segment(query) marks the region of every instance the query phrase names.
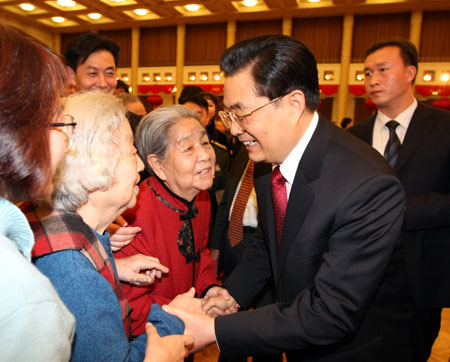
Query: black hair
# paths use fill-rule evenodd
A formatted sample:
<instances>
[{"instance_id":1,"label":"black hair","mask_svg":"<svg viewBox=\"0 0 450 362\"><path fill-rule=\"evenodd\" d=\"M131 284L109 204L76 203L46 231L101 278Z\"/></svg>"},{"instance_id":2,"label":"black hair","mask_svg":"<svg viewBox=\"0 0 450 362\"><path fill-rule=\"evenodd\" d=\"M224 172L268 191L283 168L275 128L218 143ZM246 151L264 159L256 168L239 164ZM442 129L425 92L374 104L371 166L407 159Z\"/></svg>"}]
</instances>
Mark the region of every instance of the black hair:
<instances>
[{"instance_id":1,"label":"black hair","mask_svg":"<svg viewBox=\"0 0 450 362\"><path fill-rule=\"evenodd\" d=\"M120 46L113 41L101 35L93 33L83 33L68 44L64 55L69 66L76 72L77 67L81 64L83 64L90 55L98 51L105 50L109 52L113 55L116 67L118 67Z\"/></svg>"},{"instance_id":2,"label":"black hair","mask_svg":"<svg viewBox=\"0 0 450 362\"><path fill-rule=\"evenodd\" d=\"M296 89L300 90L305 94L306 108L312 112L316 109L320 100L317 65L313 54L303 43L291 37L282 35L265 35L248 39L235 44L224 52L220 61L220 65L226 76L231 76L246 67L250 66L257 94L272 99L285 95Z\"/></svg>"},{"instance_id":3,"label":"black hair","mask_svg":"<svg viewBox=\"0 0 450 362\"><path fill-rule=\"evenodd\" d=\"M208 111L208 104L206 100L201 93L188 97L180 98L179 103L180 104L184 104L188 102L194 103L203 108L207 111L206 112Z\"/></svg>"},{"instance_id":4,"label":"black hair","mask_svg":"<svg viewBox=\"0 0 450 362\"><path fill-rule=\"evenodd\" d=\"M343 129L345 129L349 123L350 124L352 122L352 118L348 117L344 117L346 118L343 118L340 124Z\"/></svg>"},{"instance_id":5,"label":"black hair","mask_svg":"<svg viewBox=\"0 0 450 362\"><path fill-rule=\"evenodd\" d=\"M124 93L129 93L129 85L127 84L123 81L119 79L118 78L117 83L116 89L120 88L124 90L126 92Z\"/></svg>"},{"instance_id":6,"label":"black hair","mask_svg":"<svg viewBox=\"0 0 450 362\"><path fill-rule=\"evenodd\" d=\"M204 92L202 88L198 86L190 85L186 86L185 86L182 91L178 100L179 105L180 104L184 104L182 102L183 98L185 98L193 96Z\"/></svg>"}]
</instances>

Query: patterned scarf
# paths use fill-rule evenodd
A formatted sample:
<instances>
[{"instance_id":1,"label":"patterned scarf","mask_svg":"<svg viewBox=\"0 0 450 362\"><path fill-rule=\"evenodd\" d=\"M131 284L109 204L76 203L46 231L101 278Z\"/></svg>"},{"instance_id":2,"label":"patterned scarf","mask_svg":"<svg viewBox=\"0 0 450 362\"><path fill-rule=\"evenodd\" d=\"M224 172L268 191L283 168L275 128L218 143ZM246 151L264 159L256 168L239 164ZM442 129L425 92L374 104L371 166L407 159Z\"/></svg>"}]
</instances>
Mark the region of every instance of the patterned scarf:
<instances>
[{"instance_id":1,"label":"patterned scarf","mask_svg":"<svg viewBox=\"0 0 450 362\"><path fill-rule=\"evenodd\" d=\"M36 209L30 203L22 205L21 209L26 215L28 219L35 236L36 241L32 253L32 257L36 258L56 252L64 250L76 250L82 253L92 264L95 269L111 284L120 304L122 311L122 319L126 335L130 341L132 336L130 314L131 308L121 290L119 281L116 277L113 267L103 246L89 227L84 222L79 214L41 208Z\"/></svg>"},{"instance_id":2,"label":"patterned scarf","mask_svg":"<svg viewBox=\"0 0 450 362\"><path fill-rule=\"evenodd\" d=\"M155 177L168 192L187 205L188 210L182 210L172 205L166 200L155 190L151 184L150 179L147 182L150 188L159 201L160 201L165 205L179 214L179 217L182 222L180 230L178 234L177 243L179 251L186 259L186 264L200 260L200 249L195 253L195 243L191 220L191 219L196 217L198 210L193 201L189 202L179 197L169 190L159 178Z\"/></svg>"}]
</instances>

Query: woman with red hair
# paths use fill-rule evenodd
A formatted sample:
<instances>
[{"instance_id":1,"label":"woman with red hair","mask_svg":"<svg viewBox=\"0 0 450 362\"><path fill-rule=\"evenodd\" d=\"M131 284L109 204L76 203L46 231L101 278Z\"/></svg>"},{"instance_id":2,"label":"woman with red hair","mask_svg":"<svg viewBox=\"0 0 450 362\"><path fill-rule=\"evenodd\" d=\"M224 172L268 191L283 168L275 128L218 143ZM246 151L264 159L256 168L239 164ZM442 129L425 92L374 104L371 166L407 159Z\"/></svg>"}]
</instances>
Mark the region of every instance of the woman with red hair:
<instances>
[{"instance_id":1,"label":"woman with red hair","mask_svg":"<svg viewBox=\"0 0 450 362\"><path fill-rule=\"evenodd\" d=\"M13 203L48 196L52 190L52 178L57 165L64 155L67 139L66 134L72 132L76 124L63 116L59 98L63 93L65 71L58 55L33 38L14 28L0 25L0 236L0 353L4 361L66 361L70 358L75 322L73 317L59 298L51 283L30 262L31 252L34 242L33 234L24 215Z\"/></svg>"}]
</instances>

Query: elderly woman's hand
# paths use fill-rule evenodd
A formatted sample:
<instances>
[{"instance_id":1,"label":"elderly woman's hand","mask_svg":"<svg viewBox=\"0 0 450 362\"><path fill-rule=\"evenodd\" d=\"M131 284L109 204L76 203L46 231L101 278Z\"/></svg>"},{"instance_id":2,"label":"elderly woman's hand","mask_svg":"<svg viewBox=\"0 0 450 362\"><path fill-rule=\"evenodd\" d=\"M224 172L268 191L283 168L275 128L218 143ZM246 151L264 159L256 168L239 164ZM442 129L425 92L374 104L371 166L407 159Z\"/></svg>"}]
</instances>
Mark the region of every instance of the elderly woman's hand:
<instances>
[{"instance_id":1,"label":"elderly woman's hand","mask_svg":"<svg viewBox=\"0 0 450 362\"><path fill-rule=\"evenodd\" d=\"M153 284L155 277L160 279L163 273L167 273L170 269L159 263L158 259L153 257L141 254L137 254L132 256L123 258L116 258L115 261L118 274L120 280L132 284L138 285Z\"/></svg>"},{"instance_id":2,"label":"elderly woman's hand","mask_svg":"<svg viewBox=\"0 0 450 362\"><path fill-rule=\"evenodd\" d=\"M106 230L110 233L111 249L114 252L119 250L130 243L133 240L137 233L141 231L141 227L128 227L128 223L126 221L122 216L118 216L115 220Z\"/></svg>"},{"instance_id":3,"label":"elderly woman's hand","mask_svg":"<svg viewBox=\"0 0 450 362\"><path fill-rule=\"evenodd\" d=\"M209 289L205 296L202 302L202 306L203 310L208 316L213 317L229 314L236 313L240 307L236 301L229 293L226 289L219 287L214 287Z\"/></svg>"},{"instance_id":4,"label":"elderly woman's hand","mask_svg":"<svg viewBox=\"0 0 450 362\"><path fill-rule=\"evenodd\" d=\"M192 335L172 335L164 337L160 337L155 327L151 323L147 323L146 327L147 341L146 352L144 362L183 362L188 355L188 351L192 349L194 341Z\"/></svg>"},{"instance_id":5,"label":"elderly woman's hand","mask_svg":"<svg viewBox=\"0 0 450 362\"><path fill-rule=\"evenodd\" d=\"M202 306L202 299L195 298L195 289L196 288L192 287L185 293L177 295L169 304L171 306L179 307L193 313L197 313L204 314Z\"/></svg>"}]
</instances>

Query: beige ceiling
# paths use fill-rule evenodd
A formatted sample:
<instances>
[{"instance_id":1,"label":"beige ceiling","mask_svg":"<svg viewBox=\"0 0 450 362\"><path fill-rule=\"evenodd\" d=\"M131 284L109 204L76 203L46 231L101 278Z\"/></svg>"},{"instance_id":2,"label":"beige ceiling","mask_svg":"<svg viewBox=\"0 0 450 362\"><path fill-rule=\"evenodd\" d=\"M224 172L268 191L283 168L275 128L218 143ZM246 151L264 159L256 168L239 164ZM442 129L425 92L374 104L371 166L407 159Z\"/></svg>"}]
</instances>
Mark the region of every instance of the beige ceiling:
<instances>
[{"instance_id":1,"label":"beige ceiling","mask_svg":"<svg viewBox=\"0 0 450 362\"><path fill-rule=\"evenodd\" d=\"M299 17L340 15L351 12L357 14L369 14L418 10L450 10L450 0L323 0L313 3L306 0L258 0L258 4L254 7L245 7L241 1L223 0L124 0L120 2L112 0L76 0L76 6L72 8L63 7L57 4L57 0L0 0L0 17L17 21L21 23L37 27L49 32L78 32L97 29L119 29L130 28L134 26L159 26L186 23L200 23L236 20L265 19L285 17ZM35 5L35 10L30 12L22 10L19 5L23 3L29 3ZM193 3L200 5L200 9L194 13L185 9L185 5ZM147 9L149 14L141 16L137 15L132 11L137 9ZM87 15L91 13L99 13L102 17L97 20L92 20ZM51 20L56 16L63 17L65 21L59 24Z\"/></svg>"}]
</instances>

